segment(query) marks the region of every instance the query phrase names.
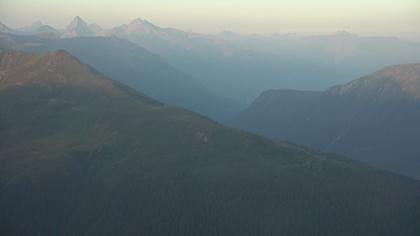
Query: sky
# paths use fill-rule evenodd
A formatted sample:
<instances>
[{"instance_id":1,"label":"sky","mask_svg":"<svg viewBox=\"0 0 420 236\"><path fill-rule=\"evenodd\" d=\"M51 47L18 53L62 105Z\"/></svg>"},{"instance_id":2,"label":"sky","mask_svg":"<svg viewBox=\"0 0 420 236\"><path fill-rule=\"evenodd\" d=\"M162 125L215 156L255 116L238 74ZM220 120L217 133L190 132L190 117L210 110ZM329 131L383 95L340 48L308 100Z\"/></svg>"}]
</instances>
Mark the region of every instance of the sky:
<instances>
[{"instance_id":1,"label":"sky","mask_svg":"<svg viewBox=\"0 0 420 236\"><path fill-rule=\"evenodd\" d=\"M420 0L278 0L139 0L0 0L0 21L12 27L24 26L38 20L58 28L63 28L71 21L74 16L79 15L89 23L94 22L107 28L127 23L134 18L141 18L163 27L170 27L204 33L215 33L225 30L248 34L253 33L261 34L284 33L315 34L331 33L344 30L363 35L395 36L405 38L420 40Z\"/></svg>"}]
</instances>

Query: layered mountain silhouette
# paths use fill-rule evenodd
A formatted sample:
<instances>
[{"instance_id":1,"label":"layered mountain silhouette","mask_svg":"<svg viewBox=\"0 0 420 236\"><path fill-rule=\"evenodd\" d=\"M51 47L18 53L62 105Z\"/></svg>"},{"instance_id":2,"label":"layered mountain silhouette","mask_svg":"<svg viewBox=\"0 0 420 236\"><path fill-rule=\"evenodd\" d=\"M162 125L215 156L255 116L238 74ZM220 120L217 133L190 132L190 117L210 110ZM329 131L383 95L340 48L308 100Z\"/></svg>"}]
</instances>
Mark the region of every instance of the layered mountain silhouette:
<instances>
[{"instance_id":1,"label":"layered mountain silhouette","mask_svg":"<svg viewBox=\"0 0 420 236\"><path fill-rule=\"evenodd\" d=\"M224 120L235 112L239 110L239 106L227 99L221 98L215 95L204 86L193 78L174 68L159 57L132 43L127 40L110 37L77 37L61 39L29 36L20 36L4 34L0 36L0 48L20 50L39 53L43 53L54 50L64 49L76 56L85 63L90 65L102 73L114 79L141 91L150 96L158 100L166 103L173 104L195 111L218 120Z\"/></svg>"},{"instance_id":2,"label":"layered mountain silhouette","mask_svg":"<svg viewBox=\"0 0 420 236\"><path fill-rule=\"evenodd\" d=\"M75 17L60 37L111 36L127 39L136 44L161 57L177 69L192 76L218 96L229 98L242 105L247 106L264 91L274 89L324 90L334 85L344 83L392 64L412 63L420 61L420 44L406 41L391 37L363 37L344 31L329 35L302 36L293 34L276 34L268 36L256 35L245 35L227 31L213 35L200 34L194 32L159 26L141 18L135 19L128 23L109 29L105 29L96 24L88 24L79 17Z\"/></svg>"},{"instance_id":3,"label":"layered mountain silhouette","mask_svg":"<svg viewBox=\"0 0 420 236\"><path fill-rule=\"evenodd\" d=\"M420 230L417 220L420 216L420 184L414 180L363 166L340 158L316 153L288 144L277 144L260 137L224 127L194 113L160 103L118 82L112 81L64 51L51 52L42 56L10 51L0 53L0 191L0 230L3 235L47 235L56 234L129 235L141 233L147 235L335 235L345 233L351 235L418 235Z\"/></svg>"},{"instance_id":4,"label":"layered mountain silhouette","mask_svg":"<svg viewBox=\"0 0 420 236\"><path fill-rule=\"evenodd\" d=\"M274 88L285 89L323 90L340 83L344 83L392 64L411 63L420 61L420 44L405 41L391 37L363 37L344 31L329 35L299 36L283 35L278 34L269 36L253 35L243 35L230 32L225 32L215 35L207 35L170 28L163 28L141 19L136 19L126 25L109 30L108 34L127 39L159 55L175 67L192 75L210 89L224 97L228 97L244 104L249 104L263 91Z\"/></svg>"},{"instance_id":5,"label":"layered mountain silhouette","mask_svg":"<svg viewBox=\"0 0 420 236\"><path fill-rule=\"evenodd\" d=\"M420 64L407 64L388 67L373 74L353 81L344 85L336 86L324 92L277 90L268 91L264 93L247 109L236 116L232 121L232 125L267 136L275 140L286 140L305 145L322 151L335 152L384 168L415 177L420 178L420 149L418 142L420 138L419 128L420 112Z\"/></svg>"}]
</instances>

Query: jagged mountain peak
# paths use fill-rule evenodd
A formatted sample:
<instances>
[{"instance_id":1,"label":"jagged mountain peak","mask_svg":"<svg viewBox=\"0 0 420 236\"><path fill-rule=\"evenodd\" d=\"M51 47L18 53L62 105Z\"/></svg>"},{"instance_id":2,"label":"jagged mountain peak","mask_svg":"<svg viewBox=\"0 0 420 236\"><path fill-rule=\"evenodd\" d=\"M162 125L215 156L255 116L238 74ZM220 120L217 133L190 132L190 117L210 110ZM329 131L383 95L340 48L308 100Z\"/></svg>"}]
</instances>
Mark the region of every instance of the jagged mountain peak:
<instances>
[{"instance_id":1,"label":"jagged mountain peak","mask_svg":"<svg viewBox=\"0 0 420 236\"><path fill-rule=\"evenodd\" d=\"M87 27L87 23L79 16L74 17L73 19L67 27L67 29L73 29L79 27Z\"/></svg>"},{"instance_id":2,"label":"jagged mountain peak","mask_svg":"<svg viewBox=\"0 0 420 236\"><path fill-rule=\"evenodd\" d=\"M75 16L73 19L72 23L81 24L86 24L86 22L79 16Z\"/></svg>"},{"instance_id":3,"label":"jagged mountain peak","mask_svg":"<svg viewBox=\"0 0 420 236\"><path fill-rule=\"evenodd\" d=\"M76 16L76 18L75 16L69 25L68 25L66 30L62 36L63 37L80 37L95 36L95 33L89 28L87 24L80 16Z\"/></svg>"}]
</instances>

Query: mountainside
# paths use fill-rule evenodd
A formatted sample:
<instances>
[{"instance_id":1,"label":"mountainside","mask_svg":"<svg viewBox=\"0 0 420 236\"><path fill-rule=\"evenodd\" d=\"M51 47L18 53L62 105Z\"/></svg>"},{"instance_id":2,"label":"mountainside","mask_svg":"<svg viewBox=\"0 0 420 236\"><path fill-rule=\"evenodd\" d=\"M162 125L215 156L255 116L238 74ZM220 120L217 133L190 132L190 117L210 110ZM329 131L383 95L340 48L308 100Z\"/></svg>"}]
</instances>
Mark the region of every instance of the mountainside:
<instances>
[{"instance_id":1,"label":"mountainside","mask_svg":"<svg viewBox=\"0 0 420 236\"><path fill-rule=\"evenodd\" d=\"M134 88L140 90L149 96L166 103L173 104L195 111L218 120L223 120L230 115L239 109L233 102L218 97L193 78L175 69L157 56L134 44L126 40L108 37L80 37L64 39L54 39L26 36L0 35L0 48L20 50L41 53L53 50L64 49L68 51L84 62L110 77Z\"/></svg>"},{"instance_id":2,"label":"mountainside","mask_svg":"<svg viewBox=\"0 0 420 236\"><path fill-rule=\"evenodd\" d=\"M328 92L336 95L360 98L382 100L393 100L407 98L405 99L417 101L420 99L420 63L418 64L411 64L390 66L371 75L351 82L345 85L335 87L329 90Z\"/></svg>"},{"instance_id":3,"label":"mountainside","mask_svg":"<svg viewBox=\"0 0 420 236\"><path fill-rule=\"evenodd\" d=\"M409 64L388 67L373 74L353 81L347 84L334 87L324 92L275 90L263 93L251 106L230 121L231 125L267 136L275 140L286 140L308 146L322 151L335 152L384 168L415 177L420 178L420 148L418 144L420 137L419 129L420 111L420 64Z\"/></svg>"},{"instance_id":4,"label":"mountainside","mask_svg":"<svg viewBox=\"0 0 420 236\"><path fill-rule=\"evenodd\" d=\"M141 233L145 235L386 235L417 235L420 231L417 221L420 216L420 183L414 180L370 168L331 156L314 153L288 144L276 144L257 136L230 129L190 112L159 103L117 82L105 78L64 51L58 51L41 56L12 52L0 52L0 209L0 228L2 235L44 235L59 234L82 235L131 235Z\"/></svg>"}]
</instances>

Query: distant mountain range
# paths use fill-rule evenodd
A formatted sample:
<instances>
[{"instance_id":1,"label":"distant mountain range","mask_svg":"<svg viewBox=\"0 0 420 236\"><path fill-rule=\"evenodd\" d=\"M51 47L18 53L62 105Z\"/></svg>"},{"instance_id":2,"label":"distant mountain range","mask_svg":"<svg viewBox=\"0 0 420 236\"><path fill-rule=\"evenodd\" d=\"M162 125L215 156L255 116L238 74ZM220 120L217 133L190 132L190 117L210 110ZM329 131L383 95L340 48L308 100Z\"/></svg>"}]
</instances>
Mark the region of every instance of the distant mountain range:
<instances>
[{"instance_id":1,"label":"distant mountain range","mask_svg":"<svg viewBox=\"0 0 420 236\"><path fill-rule=\"evenodd\" d=\"M217 120L224 120L240 109L240 106L228 100L215 95L199 82L182 72L174 68L157 56L127 40L113 37L90 37L54 38L47 38L36 36L27 36L23 35L19 36L7 34L0 34L0 48L26 51L30 52L43 53L55 50L64 49L76 56L85 63L90 65L104 74L145 93L145 94L165 103L177 105L203 114ZM87 24L82 24L78 30L69 30L68 36L75 32L82 32ZM74 22L75 26L80 23L79 20Z\"/></svg>"},{"instance_id":2,"label":"distant mountain range","mask_svg":"<svg viewBox=\"0 0 420 236\"><path fill-rule=\"evenodd\" d=\"M350 82L344 85L336 86L323 92L309 91L274 90L265 92L249 107L230 121L232 125L269 137L275 140L286 140L308 146L321 151L334 152L384 168L415 177L420 179L420 147L417 143L420 139L419 125L420 117L420 64L407 64L388 67L373 74Z\"/></svg>"},{"instance_id":3,"label":"distant mountain range","mask_svg":"<svg viewBox=\"0 0 420 236\"><path fill-rule=\"evenodd\" d=\"M41 56L20 52L0 52L0 230L2 235L55 235L59 234L80 235L134 235L140 232L145 235L341 235L418 235L420 228L418 221L420 217L420 185L418 181L374 169L333 156L311 152L305 149L283 143L277 144L258 136L227 128L194 113L158 102L137 91L104 76L64 51L55 51Z\"/></svg>"},{"instance_id":4,"label":"distant mountain range","mask_svg":"<svg viewBox=\"0 0 420 236\"><path fill-rule=\"evenodd\" d=\"M242 105L248 105L262 92L269 89L289 89L324 90L336 84L344 83L392 64L414 63L420 61L420 43L408 42L392 37L361 37L345 31L330 35L304 36L289 34L275 34L270 36L250 35L243 35L227 31L214 35L209 35L169 28L163 28L141 18L135 19L129 23L109 29L104 29L96 24L88 24L79 17L75 17L65 30L61 31L60 37L113 36L127 39L158 55L179 70L183 71L195 78L215 94L233 100Z\"/></svg>"},{"instance_id":5,"label":"distant mountain range","mask_svg":"<svg viewBox=\"0 0 420 236\"><path fill-rule=\"evenodd\" d=\"M58 37L61 35L61 31L58 30L48 25L44 25L42 22L38 21L28 26L17 29L12 29L1 23L0 24L0 33L6 34L21 35L36 35L46 37Z\"/></svg>"}]
</instances>

